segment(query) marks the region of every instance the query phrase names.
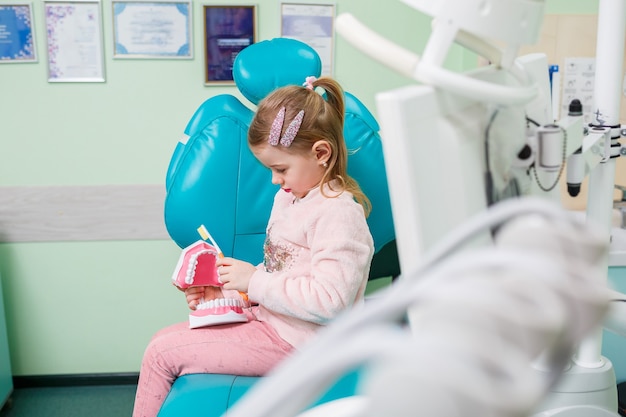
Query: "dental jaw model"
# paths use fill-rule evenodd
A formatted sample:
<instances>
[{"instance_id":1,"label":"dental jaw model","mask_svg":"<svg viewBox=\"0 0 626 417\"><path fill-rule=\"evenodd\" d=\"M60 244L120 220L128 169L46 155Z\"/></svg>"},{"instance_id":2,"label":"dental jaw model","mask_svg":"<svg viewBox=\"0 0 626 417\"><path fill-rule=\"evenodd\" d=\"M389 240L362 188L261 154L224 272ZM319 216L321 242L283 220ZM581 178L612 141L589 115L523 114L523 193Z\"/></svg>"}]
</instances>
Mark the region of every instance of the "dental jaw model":
<instances>
[{"instance_id":1,"label":"dental jaw model","mask_svg":"<svg viewBox=\"0 0 626 417\"><path fill-rule=\"evenodd\" d=\"M208 286L219 287L224 286L219 280L219 274L215 265L219 252L215 247L201 240L200 240L185 248L181 254L172 278L174 284L182 290L192 287L204 287ZM237 298L216 298L216 299L200 302L195 310L189 314L189 322L190 328L196 328L229 323L246 322L247 318L243 311L244 301Z\"/></svg>"}]
</instances>

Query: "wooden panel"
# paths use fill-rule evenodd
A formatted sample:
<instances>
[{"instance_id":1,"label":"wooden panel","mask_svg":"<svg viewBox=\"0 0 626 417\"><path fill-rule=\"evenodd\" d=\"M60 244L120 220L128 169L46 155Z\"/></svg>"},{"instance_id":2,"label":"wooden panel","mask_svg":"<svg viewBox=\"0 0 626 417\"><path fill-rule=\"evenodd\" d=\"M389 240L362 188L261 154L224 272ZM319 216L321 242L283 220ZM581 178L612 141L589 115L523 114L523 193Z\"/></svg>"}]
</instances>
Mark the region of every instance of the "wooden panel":
<instances>
[{"instance_id":1,"label":"wooden panel","mask_svg":"<svg viewBox=\"0 0 626 417\"><path fill-rule=\"evenodd\" d=\"M165 228L163 217L163 207L165 195L165 185L107 185L103 186L61 186L39 187L0 187L0 242L94 241L111 240L157 240L170 239Z\"/></svg>"}]
</instances>

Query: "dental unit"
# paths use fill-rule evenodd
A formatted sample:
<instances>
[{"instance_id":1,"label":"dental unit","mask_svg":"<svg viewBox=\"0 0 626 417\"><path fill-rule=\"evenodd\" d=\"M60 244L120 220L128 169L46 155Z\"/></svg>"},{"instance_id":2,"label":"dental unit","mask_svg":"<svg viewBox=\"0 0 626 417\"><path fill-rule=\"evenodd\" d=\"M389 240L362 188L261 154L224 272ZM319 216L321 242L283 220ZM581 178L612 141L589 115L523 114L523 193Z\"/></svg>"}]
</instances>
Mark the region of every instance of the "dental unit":
<instances>
[{"instance_id":1,"label":"dental unit","mask_svg":"<svg viewBox=\"0 0 626 417\"><path fill-rule=\"evenodd\" d=\"M554 121L546 55L517 56L521 45L536 43L544 12L544 0L401 0L408 5L434 18L432 33L421 56L380 36L347 13L337 17L337 31L350 43L375 60L420 83L377 94L376 101L381 127L402 275L378 297L330 324L311 345L286 361L257 385L228 412L228 417L372 417L376 416L617 417L616 377L610 360L601 355L601 332L603 327L626 337L626 295L607 289L607 277L615 162L620 153L619 107L626 20L626 0L599 0L594 122L586 128L573 102L569 116ZM589 175L589 197L584 222L560 206L558 185L570 156L575 154L568 180L575 186L583 176ZM358 394L302 411L343 373L360 370L362 378ZM490 65L460 75L442 67L453 42L489 60Z\"/></svg>"}]
</instances>

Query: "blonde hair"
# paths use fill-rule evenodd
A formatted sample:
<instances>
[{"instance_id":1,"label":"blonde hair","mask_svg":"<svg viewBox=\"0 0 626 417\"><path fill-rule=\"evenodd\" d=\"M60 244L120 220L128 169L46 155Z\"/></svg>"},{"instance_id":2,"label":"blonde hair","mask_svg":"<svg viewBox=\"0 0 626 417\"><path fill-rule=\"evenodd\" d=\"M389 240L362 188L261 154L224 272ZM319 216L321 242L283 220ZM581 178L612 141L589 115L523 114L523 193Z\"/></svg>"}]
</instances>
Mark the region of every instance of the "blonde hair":
<instances>
[{"instance_id":1,"label":"blonde hair","mask_svg":"<svg viewBox=\"0 0 626 417\"><path fill-rule=\"evenodd\" d=\"M300 111L304 110L304 117L295 138L289 147L280 147L283 151L293 153L309 152L314 144L321 139L328 142L331 148L331 155L320 184L320 189L323 195L329 197L324 192L324 184L332 190L341 192L346 191L351 192L357 202L363 206L366 216L371 212L371 203L358 184L347 172L348 152L343 135L345 107L343 90L337 81L329 77L322 77L311 82L313 89L292 85L277 89L260 102L256 113L248 130L248 143L251 148L268 145L268 140L272 124L281 108L285 107L285 122L282 128L286 129L289 121L293 120ZM330 183L336 179L340 189L335 190ZM323 96L314 90L318 87L322 88L324 92Z\"/></svg>"}]
</instances>

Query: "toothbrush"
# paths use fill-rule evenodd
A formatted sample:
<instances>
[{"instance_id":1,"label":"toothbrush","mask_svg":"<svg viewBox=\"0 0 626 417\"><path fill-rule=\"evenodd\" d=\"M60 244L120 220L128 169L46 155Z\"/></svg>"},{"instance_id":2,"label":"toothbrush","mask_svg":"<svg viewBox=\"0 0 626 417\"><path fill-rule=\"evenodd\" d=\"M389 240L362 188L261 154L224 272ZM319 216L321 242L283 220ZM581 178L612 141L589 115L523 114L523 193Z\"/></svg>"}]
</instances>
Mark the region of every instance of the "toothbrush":
<instances>
[{"instance_id":1,"label":"toothbrush","mask_svg":"<svg viewBox=\"0 0 626 417\"><path fill-rule=\"evenodd\" d=\"M200 225L202 226L198 227L197 231L203 240L208 240L211 244L211 245L215 247L218 253L218 257L223 258L224 258L224 255L222 251L204 225ZM239 293L242 297L245 302L249 301L248 300L248 296L247 294L240 291Z\"/></svg>"},{"instance_id":2,"label":"toothbrush","mask_svg":"<svg viewBox=\"0 0 626 417\"><path fill-rule=\"evenodd\" d=\"M197 230L202 239L206 241L207 240L217 249L219 257L223 259L224 255L220 248L215 241L204 225L201 225Z\"/></svg>"}]
</instances>

